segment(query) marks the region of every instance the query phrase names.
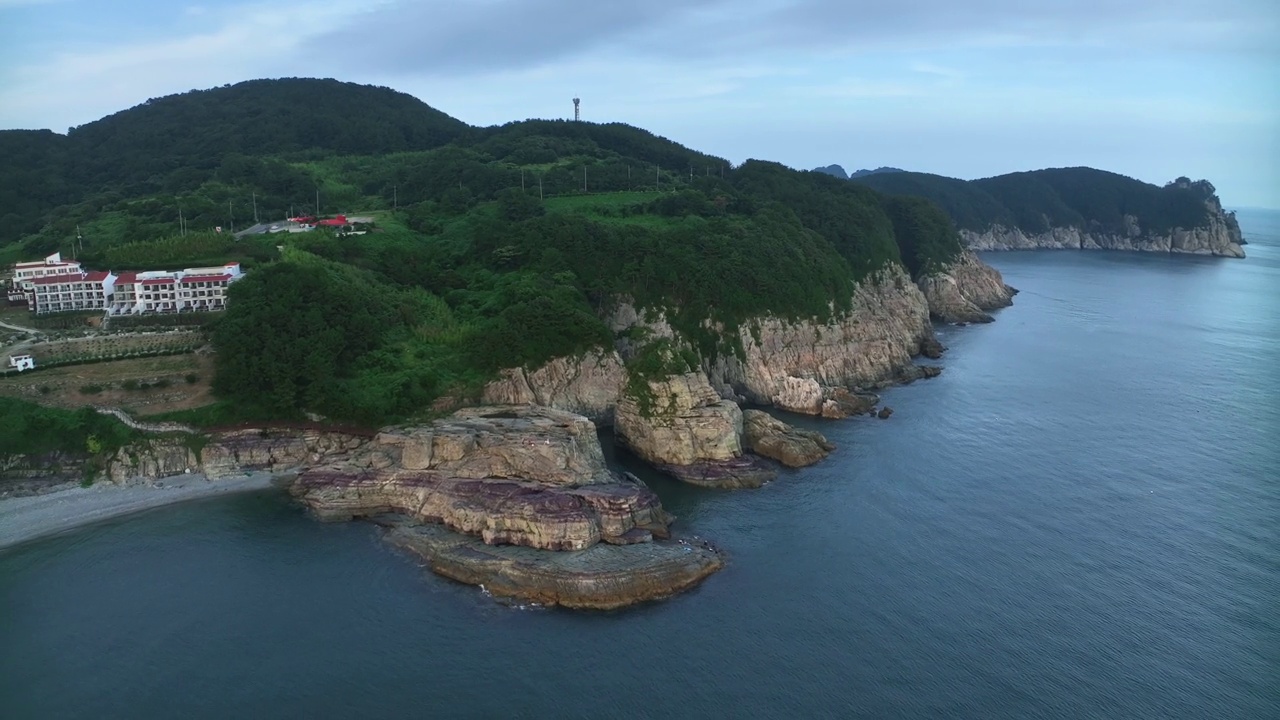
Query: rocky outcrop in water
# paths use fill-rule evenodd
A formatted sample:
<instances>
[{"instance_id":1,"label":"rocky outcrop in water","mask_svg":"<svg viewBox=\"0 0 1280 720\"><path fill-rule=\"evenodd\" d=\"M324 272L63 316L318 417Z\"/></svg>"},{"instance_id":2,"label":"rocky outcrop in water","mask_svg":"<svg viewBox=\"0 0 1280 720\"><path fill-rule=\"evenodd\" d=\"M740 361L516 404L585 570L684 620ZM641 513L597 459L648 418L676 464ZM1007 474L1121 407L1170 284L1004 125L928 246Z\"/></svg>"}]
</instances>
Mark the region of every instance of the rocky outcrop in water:
<instances>
[{"instance_id":1,"label":"rocky outcrop in water","mask_svg":"<svg viewBox=\"0 0 1280 720\"><path fill-rule=\"evenodd\" d=\"M394 520L386 539L421 556L434 572L457 581L480 586L493 596L525 602L574 608L609 610L640 602L662 599L689 589L725 565L722 553L707 543L685 540L663 540L623 547L602 544L574 553L556 553L509 545L490 545L473 536L455 533L437 525L417 525Z\"/></svg>"},{"instance_id":2,"label":"rocky outcrop in water","mask_svg":"<svg viewBox=\"0 0 1280 720\"><path fill-rule=\"evenodd\" d=\"M743 411L744 430L743 443L752 452L777 461L788 467L796 468L816 464L836 448L821 433L796 428L759 410L749 409Z\"/></svg>"},{"instance_id":3,"label":"rocky outcrop in water","mask_svg":"<svg viewBox=\"0 0 1280 720\"><path fill-rule=\"evenodd\" d=\"M743 427L742 412L735 402L720 398L701 371L649 381L645 397L625 396L617 407L615 429L618 440L638 456L661 470L686 482L703 486L729 488L758 487L777 475L774 471L743 453L741 438Z\"/></svg>"},{"instance_id":4,"label":"rocky outcrop in water","mask_svg":"<svg viewBox=\"0 0 1280 720\"><path fill-rule=\"evenodd\" d=\"M927 300L931 317L942 322L955 323L985 323L994 320L986 311L1010 306L1017 290L1005 284L999 271L984 263L971 251L965 251L943 271L920 278L917 284Z\"/></svg>"},{"instance_id":5,"label":"rocky outcrop in water","mask_svg":"<svg viewBox=\"0 0 1280 720\"><path fill-rule=\"evenodd\" d=\"M1123 227L1110 230L1070 226L1050 228L1044 231L1028 233L1019 228L995 225L982 232L961 229L962 242L972 250L1077 249L1096 249L1196 254L1241 258L1245 257L1242 235L1234 214L1224 211L1216 194L1205 199L1207 219L1203 226L1158 231L1143 227L1135 215L1124 215Z\"/></svg>"},{"instance_id":6,"label":"rocky outcrop in water","mask_svg":"<svg viewBox=\"0 0 1280 720\"><path fill-rule=\"evenodd\" d=\"M421 555L435 572L460 581L480 585L493 594L523 601L587 608L611 608L664 597L689 588L724 565L716 550L668 540L671 519L647 485L608 470L593 424L585 417L536 405L468 408L426 426L385 430L355 450L300 472L290 491L324 520L370 517L393 526L388 539Z\"/></svg>"},{"instance_id":7,"label":"rocky outcrop in water","mask_svg":"<svg viewBox=\"0 0 1280 720\"><path fill-rule=\"evenodd\" d=\"M424 523L438 523L458 532L474 535L491 544L513 544L549 550L582 550L603 541L618 544L643 542L666 535L669 520L657 497L644 484L626 481L607 469L593 423L583 417L545 408L513 407L468 408L426 427L384 431L358 451L333 462L303 470L294 484L293 493L322 519L342 520L394 511Z\"/></svg>"}]
</instances>

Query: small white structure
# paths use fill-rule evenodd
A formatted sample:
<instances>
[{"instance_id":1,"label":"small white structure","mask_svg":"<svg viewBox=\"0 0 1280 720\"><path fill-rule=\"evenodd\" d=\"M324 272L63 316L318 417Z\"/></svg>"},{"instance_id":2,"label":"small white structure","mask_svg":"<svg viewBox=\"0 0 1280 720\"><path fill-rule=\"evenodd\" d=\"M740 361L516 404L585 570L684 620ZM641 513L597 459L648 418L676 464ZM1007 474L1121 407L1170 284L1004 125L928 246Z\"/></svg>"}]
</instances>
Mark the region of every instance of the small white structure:
<instances>
[{"instance_id":1,"label":"small white structure","mask_svg":"<svg viewBox=\"0 0 1280 720\"><path fill-rule=\"evenodd\" d=\"M35 368L35 362L32 356L24 354L25 355L14 355L9 358L9 366L15 368L20 372Z\"/></svg>"}]
</instances>

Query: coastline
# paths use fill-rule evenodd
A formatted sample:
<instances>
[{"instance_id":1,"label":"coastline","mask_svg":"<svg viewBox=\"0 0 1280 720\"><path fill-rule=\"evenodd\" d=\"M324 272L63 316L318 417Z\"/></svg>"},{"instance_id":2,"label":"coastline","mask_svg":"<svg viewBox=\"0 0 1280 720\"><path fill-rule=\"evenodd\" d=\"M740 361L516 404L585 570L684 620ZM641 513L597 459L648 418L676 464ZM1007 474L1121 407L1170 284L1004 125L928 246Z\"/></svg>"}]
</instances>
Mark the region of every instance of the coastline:
<instances>
[{"instance_id":1,"label":"coastline","mask_svg":"<svg viewBox=\"0 0 1280 720\"><path fill-rule=\"evenodd\" d=\"M29 541L44 538L87 525L159 507L212 496L269 489L275 485L276 474L261 472L240 477L212 480L198 473L169 477L147 485L118 486L103 482L87 488L75 487L37 495L0 499L0 551Z\"/></svg>"}]
</instances>

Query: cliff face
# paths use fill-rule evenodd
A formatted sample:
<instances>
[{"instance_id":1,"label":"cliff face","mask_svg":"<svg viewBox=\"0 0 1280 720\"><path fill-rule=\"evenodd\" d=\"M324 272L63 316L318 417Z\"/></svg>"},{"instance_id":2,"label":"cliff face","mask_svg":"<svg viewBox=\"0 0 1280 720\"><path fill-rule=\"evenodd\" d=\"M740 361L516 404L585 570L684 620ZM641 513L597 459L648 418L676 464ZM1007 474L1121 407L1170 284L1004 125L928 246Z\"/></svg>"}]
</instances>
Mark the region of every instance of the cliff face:
<instances>
[{"instance_id":1,"label":"cliff face","mask_svg":"<svg viewBox=\"0 0 1280 720\"><path fill-rule=\"evenodd\" d=\"M963 243L972 250L1073 249L1099 249L1156 252L1183 253L1241 258L1245 257L1240 228L1233 214L1224 212L1217 198L1212 196L1205 202L1208 213L1208 226L1187 229L1178 228L1165 232L1157 232L1142 228L1137 217L1126 214L1123 232L1104 232L1073 227L1056 227L1044 232L1029 234L1020 229L996 225L983 232L960 230Z\"/></svg>"},{"instance_id":2,"label":"cliff face","mask_svg":"<svg viewBox=\"0 0 1280 720\"><path fill-rule=\"evenodd\" d=\"M620 401L616 415L617 439L642 458L661 470L686 482L710 487L733 488L758 487L777 475L753 457L744 455L741 440L743 432L743 413L734 401L721 399L701 371L648 382L647 403L628 395Z\"/></svg>"},{"instance_id":3,"label":"cliff face","mask_svg":"<svg viewBox=\"0 0 1280 720\"><path fill-rule=\"evenodd\" d=\"M504 370L499 380L490 383L483 391L482 400L483 404L531 404L544 406L582 415L600 424L612 424L615 407L626 379L626 371L617 352L595 351L576 358L563 357L554 359L536 370L530 371L520 368Z\"/></svg>"},{"instance_id":4,"label":"cliff face","mask_svg":"<svg viewBox=\"0 0 1280 720\"><path fill-rule=\"evenodd\" d=\"M724 397L740 396L748 402L809 414L819 414L834 390L855 387L872 387L915 379L934 372L914 367L911 359L936 342L929 319L929 306L923 294L901 267L894 266L857 285L850 314L824 323L809 321L794 322L774 317L762 317L742 326L738 335L744 351L741 356L722 356L704 364L711 385ZM629 304L621 303L607 320L617 335L636 327L646 328L652 337L672 337L673 331L662 317L643 317ZM620 348L626 354L625 342Z\"/></svg>"},{"instance_id":5,"label":"cliff face","mask_svg":"<svg viewBox=\"0 0 1280 720\"><path fill-rule=\"evenodd\" d=\"M917 283L927 300L931 316L943 322L956 323L989 322L993 319L986 311L1009 306L1017 290L1005 284L1000 272L984 263L971 251L966 251L942 272L921 278Z\"/></svg>"}]
</instances>

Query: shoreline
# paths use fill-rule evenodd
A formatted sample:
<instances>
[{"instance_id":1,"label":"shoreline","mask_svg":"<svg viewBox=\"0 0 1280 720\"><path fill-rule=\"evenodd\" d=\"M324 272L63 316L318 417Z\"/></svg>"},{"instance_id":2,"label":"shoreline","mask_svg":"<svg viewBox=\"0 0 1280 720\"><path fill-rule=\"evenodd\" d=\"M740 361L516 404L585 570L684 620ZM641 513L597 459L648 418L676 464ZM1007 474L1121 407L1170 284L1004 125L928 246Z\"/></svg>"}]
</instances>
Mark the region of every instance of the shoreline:
<instances>
[{"instance_id":1,"label":"shoreline","mask_svg":"<svg viewBox=\"0 0 1280 720\"><path fill-rule=\"evenodd\" d=\"M261 472L233 478L210 480L202 474L193 473L160 479L151 484L119 486L104 482L86 488L75 487L38 495L0 499L0 551L34 540L42 539L84 526L150 509L213 496L269 489L276 485L276 474Z\"/></svg>"}]
</instances>

